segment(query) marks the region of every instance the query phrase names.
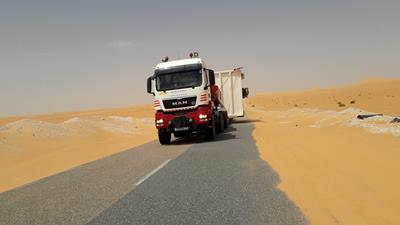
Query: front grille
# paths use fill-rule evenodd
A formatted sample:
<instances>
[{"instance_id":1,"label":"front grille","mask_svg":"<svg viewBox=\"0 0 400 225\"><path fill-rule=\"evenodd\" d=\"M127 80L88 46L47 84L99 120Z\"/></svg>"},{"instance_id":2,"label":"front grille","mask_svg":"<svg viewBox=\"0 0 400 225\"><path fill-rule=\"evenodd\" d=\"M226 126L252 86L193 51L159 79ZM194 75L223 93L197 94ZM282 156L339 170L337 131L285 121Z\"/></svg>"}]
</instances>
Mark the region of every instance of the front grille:
<instances>
[{"instance_id":1,"label":"front grille","mask_svg":"<svg viewBox=\"0 0 400 225\"><path fill-rule=\"evenodd\" d=\"M172 109L176 108L185 107L195 106L196 104L196 97L187 97L189 98L175 99L163 100L163 104L166 109Z\"/></svg>"},{"instance_id":2,"label":"front grille","mask_svg":"<svg viewBox=\"0 0 400 225\"><path fill-rule=\"evenodd\" d=\"M175 118L171 120L171 124L176 128L180 128L185 127L190 123L189 118L188 118L184 116L179 116L181 117L175 117Z\"/></svg>"}]
</instances>

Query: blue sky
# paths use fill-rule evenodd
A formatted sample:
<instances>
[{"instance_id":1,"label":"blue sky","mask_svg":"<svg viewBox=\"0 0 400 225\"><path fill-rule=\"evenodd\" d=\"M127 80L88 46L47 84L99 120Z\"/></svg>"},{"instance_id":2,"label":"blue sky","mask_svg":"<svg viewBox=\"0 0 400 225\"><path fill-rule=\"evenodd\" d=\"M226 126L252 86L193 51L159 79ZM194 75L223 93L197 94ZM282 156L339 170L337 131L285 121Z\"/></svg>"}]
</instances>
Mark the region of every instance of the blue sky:
<instances>
[{"instance_id":1,"label":"blue sky","mask_svg":"<svg viewBox=\"0 0 400 225\"><path fill-rule=\"evenodd\" d=\"M400 1L394 1L184 1L93 1L89 0L47 1L0 1L0 116L30 114L132 105L152 102L145 90L145 81L161 58L166 55L173 59L186 57L190 51L197 50L209 66L217 70L243 66L246 74L245 84L251 89L251 93L266 92L340 85L354 82L371 77L400 77Z\"/></svg>"}]
</instances>

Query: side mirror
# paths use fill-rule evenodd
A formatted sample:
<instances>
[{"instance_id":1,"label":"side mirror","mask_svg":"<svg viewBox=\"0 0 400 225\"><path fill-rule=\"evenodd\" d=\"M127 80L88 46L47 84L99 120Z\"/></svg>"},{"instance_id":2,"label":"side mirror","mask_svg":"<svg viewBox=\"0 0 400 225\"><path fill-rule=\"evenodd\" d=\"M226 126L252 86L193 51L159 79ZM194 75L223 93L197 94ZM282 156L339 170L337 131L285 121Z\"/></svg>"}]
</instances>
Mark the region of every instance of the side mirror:
<instances>
[{"instance_id":1,"label":"side mirror","mask_svg":"<svg viewBox=\"0 0 400 225\"><path fill-rule=\"evenodd\" d=\"M214 71L209 69L208 72L208 74L210 85L215 85L215 78Z\"/></svg>"},{"instance_id":2,"label":"side mirror","mask_svg":"<svg viewBox=\"0 0 400 225\"><path fill-rule=\"evenodd\" d=\"M148 77L147 80L147 93L152 94L153 94L152 89L152 77Z\"/></svg>"},{"instance_id":3,"label":"side mirror","mask_svg":"<svg viewBox=\"0 0 400 225\"><path fill-rule=\"evenodd\" d=\"M242 97L243 99L248 97L249 95L249 88L242 88Z\"/></svg>"}]
</instances>

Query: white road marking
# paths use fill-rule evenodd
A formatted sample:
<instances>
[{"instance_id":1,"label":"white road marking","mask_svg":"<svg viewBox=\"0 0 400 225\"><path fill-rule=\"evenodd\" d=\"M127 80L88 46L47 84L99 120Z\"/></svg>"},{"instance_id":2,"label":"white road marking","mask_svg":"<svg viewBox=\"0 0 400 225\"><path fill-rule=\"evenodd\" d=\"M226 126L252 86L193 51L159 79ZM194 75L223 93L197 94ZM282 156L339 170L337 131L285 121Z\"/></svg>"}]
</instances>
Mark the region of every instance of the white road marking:
<instances>
[{"instance_id":1,"label":"white road marking","mask_svg":"<svg viewBox=\"0 0 400 225\"><path fill-rule=\"evenodd\" d=\"M161 169L169 163L171 159L169 159L165 161L160 165L152 171L139 180L135 185L136 186L140 185L142 183L147 179L153 175L159 170Z\"/></svg>"}]
</instances>

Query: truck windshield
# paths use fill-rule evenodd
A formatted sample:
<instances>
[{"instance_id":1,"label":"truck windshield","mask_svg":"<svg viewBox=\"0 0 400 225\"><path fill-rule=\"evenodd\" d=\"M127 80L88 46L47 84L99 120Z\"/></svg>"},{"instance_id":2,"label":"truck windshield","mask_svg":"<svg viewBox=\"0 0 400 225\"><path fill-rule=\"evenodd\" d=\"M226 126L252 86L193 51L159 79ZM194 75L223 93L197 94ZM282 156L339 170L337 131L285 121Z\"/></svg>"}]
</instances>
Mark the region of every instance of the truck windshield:
<instances>
[{"instance_id":1,"label":"truck windshield","mask_svg":"<svg viewBox=\"0 0 400 225\"><path fill-rule=\"evenodd\" d=\"M156 76L156 87L158 91L161 91L177 89L192 87L197 87L201 85L202 83L202 75L201 70L193 70L189 71L181 71L170 73L164 74L160 74Z\"/></svg>"}]
</instances>

